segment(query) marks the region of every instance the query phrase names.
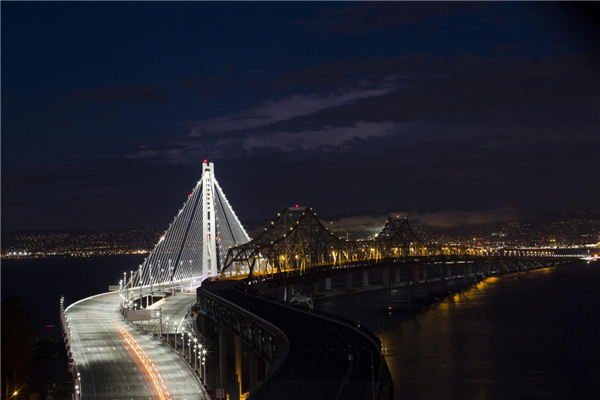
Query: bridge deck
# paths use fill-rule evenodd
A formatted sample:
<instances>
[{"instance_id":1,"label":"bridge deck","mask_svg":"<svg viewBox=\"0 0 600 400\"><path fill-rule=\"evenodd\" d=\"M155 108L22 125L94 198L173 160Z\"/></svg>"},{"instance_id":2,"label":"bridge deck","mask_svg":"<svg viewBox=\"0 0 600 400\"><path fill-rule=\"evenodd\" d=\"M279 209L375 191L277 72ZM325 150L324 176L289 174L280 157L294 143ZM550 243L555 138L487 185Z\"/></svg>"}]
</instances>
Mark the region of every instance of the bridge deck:
<instances>
[{"instance_id":1,"label":"bridge deck","mask_svg":"<svg viewBox=\"0 0 600 400\"><path fill-rule=\"evenodd\" d=\"M382 364L378 346L361 332L349 326L332 320L328 320L235 290L233 281L219 281L205 285L202 289L240 306L249 312L275 325L283 330L289 342L289 353L282 365L250 398L257 399L284 399L299 400L336 399L372 399L372 377L371 364L373 355L375 384L377 387L379 372ZM349 355L353 355L353 361L349 360Z\"/></svg>"},{"instance_id":2,"label":"bridge deck","mask_svg":"<svg viewBox=\"0 0 600 400\"><path fill-rule=\"evenodd\" d=\"M192 372L177 355L165 344L150 334L144 332L123 321L119 311L119 293L113 292L85 299L70 306L66 312L71 328L72 341L74 358L77 363L81 377L82 400L108 399L159 398L161 390L165 399L205 399L204 395ZM150 361L150 365L144 365L144 361Z\"/></svg>"}]
</instances>

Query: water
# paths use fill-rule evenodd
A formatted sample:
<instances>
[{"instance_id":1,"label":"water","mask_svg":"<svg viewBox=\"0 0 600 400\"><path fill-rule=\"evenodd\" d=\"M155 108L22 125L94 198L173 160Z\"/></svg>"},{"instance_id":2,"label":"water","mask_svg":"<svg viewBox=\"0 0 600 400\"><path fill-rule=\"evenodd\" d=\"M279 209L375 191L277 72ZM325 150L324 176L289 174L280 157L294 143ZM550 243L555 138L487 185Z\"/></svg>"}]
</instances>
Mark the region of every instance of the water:
<instances>
[{"instance_id":1,"label":"water","mask_svg":"<svg viewBox=\"0 0 600 400\"><path fill-rule=\"evenodd\" d=\"M597 342L600 324L600 262L518 273L511 279L507 276L489 278L481 284L402 323L386 327L382 337L388 350L387 360L395 383L396 399L462 399L596 399L600 380L600 347ZM2 298L20 296L32 313L37 328L42 332L44 325L58 325L58 297L64 293L67 305L88 296L107 291L108 285L117 283L123 272L139 266L143 259L141 255L84 258L59 258L2 260ZM373 310L375 326L379 326L382 315ZM354 319L355 306L348 306L348 310ZM367 320L368 315L361 315L361 320Z\"/></svg>"},{"instance_id":2,"label":"water","mask_svg":"<svg viewBox=\"0 0 600 400\"><path fill-rule=\"evenodd\" d=\"M60 295L64 295L66 305L92 295L108 291L108 286L117 284L124 271L135 270L143 260L144 255L121 255L119 256L100 256L87 258L53 257L49 258L17 259L10 259L2 260L2 299L14 296L20 297L31 314L36 328L40 333L44 331L44 325L59 325L59 301Z\"/></svg>"},{"instance_id":3,"label":"water","mask_svg":"<svg viewBox=\"0 0 600 400\"><path fill-rule=\"evenodd\" d=\"M447 300L405 322L387 328L382 337L389 352L387 359L395 385L396 399L487 399L597 399L600 379L600 346L597 341L600 330L600 263L594 262L519 273L510 276L493 277L455 297Z\"/></svg>"}]
</instances>

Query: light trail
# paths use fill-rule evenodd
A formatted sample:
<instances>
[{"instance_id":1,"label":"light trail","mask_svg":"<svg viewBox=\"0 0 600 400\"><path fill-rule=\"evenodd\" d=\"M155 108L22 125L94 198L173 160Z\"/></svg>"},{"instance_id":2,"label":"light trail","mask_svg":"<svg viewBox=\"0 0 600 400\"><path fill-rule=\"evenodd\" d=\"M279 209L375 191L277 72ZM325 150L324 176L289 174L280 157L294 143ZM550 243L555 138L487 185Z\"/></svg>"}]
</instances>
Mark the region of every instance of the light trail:
<instances>
[{"instance_id":1,"label":"light trail","mask_svg":"<svg viewBox=\"0 0 600 400\"><path fill-rule=\"evenodd\" d=\"M135 338L131 335L127 329L117 322L115 321L116 326L123 345L128 352L132 357L134 361L143 375L150 389L154 394L154 399L167 400L171 400L172 398L158 370L157 370L152 358Z\"/></svg>"}]
</instances>

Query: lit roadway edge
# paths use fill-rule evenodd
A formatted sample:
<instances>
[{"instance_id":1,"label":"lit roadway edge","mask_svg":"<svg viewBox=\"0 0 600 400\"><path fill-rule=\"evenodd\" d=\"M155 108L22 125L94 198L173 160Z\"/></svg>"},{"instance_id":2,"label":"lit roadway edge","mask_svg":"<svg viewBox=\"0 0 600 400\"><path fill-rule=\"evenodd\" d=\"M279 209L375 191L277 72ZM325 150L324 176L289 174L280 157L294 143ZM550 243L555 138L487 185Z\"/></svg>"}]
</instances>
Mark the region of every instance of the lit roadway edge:
<instances>
[{"instance_id":1,"label":"lit roadway edge","mask_svg":"<svg viewBox=\"0 0 600 400\"><path fill-rule=\"evenodd\" d=\"M124 320L119 311L119 292L113 292L90 297L75 303L67 308L66 313L71 329L72 351L81 376L81 400L106 399L159 399L163 400L178 399L205 399L204 392L193 373L170 347L157 338L140 330Z\"/></svg>"}]
</instances>

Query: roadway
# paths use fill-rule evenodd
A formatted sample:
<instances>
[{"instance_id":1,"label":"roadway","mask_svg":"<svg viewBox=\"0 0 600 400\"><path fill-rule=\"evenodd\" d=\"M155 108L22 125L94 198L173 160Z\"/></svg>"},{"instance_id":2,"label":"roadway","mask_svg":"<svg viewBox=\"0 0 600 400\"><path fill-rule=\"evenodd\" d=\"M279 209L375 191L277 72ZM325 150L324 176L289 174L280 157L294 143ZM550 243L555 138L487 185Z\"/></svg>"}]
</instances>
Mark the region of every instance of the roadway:
<instances>
[{"instance_id":1,"label":"roadway","mask_svg":"<svg viewBox=\"0 0 600 400\"><path fill-rule=\"evenodd\" d=\"M167 345L159 339L124 321L119 311L119 292L112 292L85 299L75 303L66 309L66 313L71 329L72 349L81 377L81 400L112 399L187 399L191 400L205 399L204 393L193 372L179 356Z\"/></svg>"},{"instance_id":2,"label":"roadway","mask_svg":"<svg viewBox=\"0 0 600 400\"><path fill-rule=\"evenodd\" d=\"M179 293L174 296L170 296L150 306L149 309L161 309L163 318L163 334L167 334L167 322L169 333L181 333L183 328L187 328L186 316L188 308L192 305L196 303L196 294L195 290L192 292L187 292ZM148 330L156 335L159 332L157 319L154 319L149 322ZM144 327L147 327L147 322L143 322Z\"/></svg>"},{"instance_id":3,"label":"roadway","mask_svg":"<svg viewBox=\"0 0 600 400\"><path fill-rule=\"evenodd\" d=\"M361 332L351 326L323 318L244 293L233 288L234 281L217 281L204 285L203 289L240 306L249 312L269 322L283 330L289 342L289 353L282 365L249 398L254 399L273 400L277 399L302 400L335 399L371 399L373 395L373 377L371 368L373 356L375 385L377 388L381 359L378 346Z\"/></svg>"}]
</instances>

